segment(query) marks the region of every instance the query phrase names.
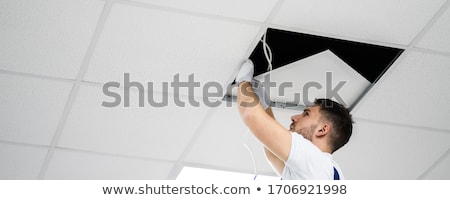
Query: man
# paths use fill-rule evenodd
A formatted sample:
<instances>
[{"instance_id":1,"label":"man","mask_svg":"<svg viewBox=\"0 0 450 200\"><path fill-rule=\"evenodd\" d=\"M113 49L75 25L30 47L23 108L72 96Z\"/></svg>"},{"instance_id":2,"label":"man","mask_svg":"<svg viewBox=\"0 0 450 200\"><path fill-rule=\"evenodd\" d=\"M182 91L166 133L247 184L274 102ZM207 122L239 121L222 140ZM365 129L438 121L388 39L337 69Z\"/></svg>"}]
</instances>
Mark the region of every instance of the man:
<instances>
[{"instance_id":1,"label":"man","mask_svg":"<svg viewBox=\"0 0 450 200\"><path fill-rule=\"evenodd\" d=\"M324 180L336 180L343 179L343 174L337 163L333 161L331 154L337 150L348 142L352 132L352 117L348 110L339 103L326 99L317 99L312 106L306 108L303 113L291 117L291 123L289 130L283 127L274 119L270 106L270 101L263 88L257 81L253 80L254 65L251 61L247 60L241 67L236 79L236 83L239 84L238 97L238 105L240 114L244 122L255 136L261 141L264 146L266 156L277 173L281 176L283 180L301 179Z\"/></svg>"}]
</instances>

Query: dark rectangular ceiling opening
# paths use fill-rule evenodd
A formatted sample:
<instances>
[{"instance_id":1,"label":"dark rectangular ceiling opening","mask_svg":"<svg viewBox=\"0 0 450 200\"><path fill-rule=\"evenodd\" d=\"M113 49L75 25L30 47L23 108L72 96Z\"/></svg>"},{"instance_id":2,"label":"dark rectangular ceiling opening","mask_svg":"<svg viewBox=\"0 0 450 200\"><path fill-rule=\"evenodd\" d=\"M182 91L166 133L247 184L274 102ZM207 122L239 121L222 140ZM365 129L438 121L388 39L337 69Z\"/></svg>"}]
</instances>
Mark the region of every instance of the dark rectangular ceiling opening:
<instances>
[{"instance_id":1,"label":"dark rectangular ceiling opening","mask_svg":"<svg viewBox=\"0 0 450 200\"><path fill-rule=\"evenodd\" d=\"M276 29L268 28L266 35L266 42L269 46L272 52L272 70L297 61L306 58L326 50L330 50L337 56L370 82L375 83L400 55L405 50L401 49L364 43L339 39L294 32ZM268 63L264 54L262 41L260 41L250 56L255 65L255 76L267 72Z\"/></svg>"}]
</instances>

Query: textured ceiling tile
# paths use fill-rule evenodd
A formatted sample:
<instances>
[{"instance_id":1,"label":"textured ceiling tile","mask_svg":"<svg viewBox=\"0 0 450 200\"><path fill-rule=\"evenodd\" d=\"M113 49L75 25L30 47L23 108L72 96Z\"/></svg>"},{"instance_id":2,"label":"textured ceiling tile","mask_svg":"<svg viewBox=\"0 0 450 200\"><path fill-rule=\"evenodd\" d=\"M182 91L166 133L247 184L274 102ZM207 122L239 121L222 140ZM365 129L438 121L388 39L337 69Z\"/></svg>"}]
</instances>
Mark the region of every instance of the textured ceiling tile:
<instances>
[{"instance_id":1,"label":"textured ceiling tile","mask_svg":"<svg viewBox=\"0 0 450 200\"><path fill-rule=\"evenodd\" d=\"M130 79L144 83L152 82L156 91L162 91L162 82L166 82L169 86L176 80L175 76L179 73L179 80L183 82L188 81L188 77L192 74L192 80L199 83L201 87L195 87L195 93L191 96L203 96L201 88L209 81L216 85L224 85L231 77L232 72L240 65L259 31L259 27L255 26L198 17L145 8L141 8L127 5L115 4L107 21L88 69L85 80L101 82L117 81L124 82L124 73L130 73ZM185 90L180 92L186 94Z\"/></svg>"},{"instance_id":2,"label":"textured ceiling tile","mask_svg":"<svg viewBox=\"0 0 450 200\"><path fill-rule=\"evenodd\" d=\"M421 39L417 45L419 47L442 51L450 52L450 36L449 38L450 32L450 8L448 7L446 11L444 13L433 25L426 33Z\"/></svg>"},{"instance_id":3,"label":"textured ceiling tile","mask_svg":"<svg viewBox=\"0 0 450 200\"><path fill-rule=\"evenodd\" d=\"M409 44L414 38L430 20L443 4L445 0L430 1L416 0L401 0L397 1L383 0L346 0L342 1L324 0L286 0L282 6L274 20L274 23L299 29L322 33L326 35L339 36L347 38L355 38L366 41L375 41L405 45Z\"/></svg>"},{"instance_id":4,"label":"textured ceiling tile","mask_svg":"<svg viewBox=\"0 0 450 200\"><path fill-rule=\"evenodd\" d=\"M72 88L72 84L68 82L63 82L33 78L23 77L12 75L0 74L0 140L43 145L49 145L54 134L70 92Z\"/></svg>"},{"instance_id":5,"label":"textured ceiling tile","mask_svg":"<svg viewBox=\"0 0 450 200\"><path fill-rule=\"evenodd\" d=\"M254 136L251 132L247 132L247 128L241 119L235 103L232 103L232 108L225 105L216 109L212 117L208 121L195 144L194 144L185 161L191 163L196 163L211 166L217 166L223 168L228 168L246 171L253 174L254 168L252 154L255 160L257 171L267 174L276 175L266 158L264 154L263 147L259 141ZM274 108L275 119L279 119L281 124L287 128L290 122L290 116L297 111L286 110Z\"/></svg>"},{"instance_id":6,"label":"textured ceiling tile","mask_svg":"<svg viewBox=\"0 0 450 200\"><path fill-rule=\"evenodd\" d=\"M137 90L131 90L129 97L131 104L126 108L124 102L127 98L123 90L115 90L116 94L121 96L122 103L114 107L104 107L101 103L110 101L110 97L106 96L103 92L101 87L83 85L75 102L69 115L58 146L99 152L103 152L115 154L155 158L167 160L176 160L184 150L184 149L207 113L208 109L205 105L201 104L197 107L190 104L186 98L181 97L177 99L184 103L186 107L181 107L181 103L177 105L174 97L169 96L167 100L168 106L157 107L153 106L145 101L142 108L138 103L139 99ZM152 96L158 101L163 99L163 95L153 93ZM145 93L146 101L148 93Z\"/></svg>"},{"instance_id":7,"label":"textured ceiling tile","mask_svg":"<svg viewBox=\"0 0 450 200\"><path fill-rule=\"evenodd\" d=\"M70 180L105 180L109 179L118 180L138 180L142 179L149 180L157 180L166 179L173 165L170 163L137 159L121 157L117 157L105 155L93 154L82 152L78 152L63 150L56 150L48 167L46 175L44 178L53 180L57 179Z\"/></svg>"},{"instance_id":8,"label":"textured ceiling tile","mask_svg":"<svg viewBox=\"0 0 450 200\"><path fill-rule=\"evenodd\" d=\"M0 180L17 179L26 179L28 180L37 179L40 170L45 158L48 149L33 147L16 145L0 143L0 161L1 159L0 168Z\"/></svg>"},{"instance_id":9,"label":"textured ceiling tile","mask_svg":"<svg viewBox=\"0 0 450 200\"><path fill-rule=\"evenodd\" d=\"M405 180L417 179L423 173L446 152L450 145L450 133L436 132L418 129L387 125L380 123L375 123L356 118L352 137L348 144L334 154L335 160L340 164L346 179L366 179Z\"/></svg>"},{"instance_id":10,"label":"textured ceiling tile","mask_svg":"<svg viewBox=\"0 0 450 200\"><path fill-rule=\"evenodd\" d=\"M260 22L265 21L273 7L277 1L275 0L229 0L225 1L217 0L168 0L138 0L138 1L151 3L152 4L163 6L195 12L230 17L238 18L242 19L260 21Z\"/></svg>"},{"instance_id":11,"label":"textured ceiling tile","mask_svg":"<svg viewBox=\"0 0 450 200\"><path fill-rule=\"evenodd\" d=\"M444 154L445 157L437 163L437 165L432 168L422 179L431 180L450 180L450 170L449 172L450 166L450 147L446 154Z\"/></svg>"},{"instance_id":12,"label":"textured ceiling tile","mask_svg":"<svg viewBox=\"0 0 450 200\"><path fill-rule=\"evenodd\" d=\"M83 0L79 1L71 0L37 0L33 1L21 0L5 0L0 3L0 69L21 72L31 73L66 78L75 78L81 65L90 42L105 2L97 0Z\"/></svg>"},{"instance_id":13,"label":"textured ceiling tile","mask_svg":"<svg viewBox=\"0 0 450 200\"><path fill-rule=\"evenodd\" d=\"M215 108L214 113L206 122L202 131L199 137L193 145L185 160L186 162L202 164L247 171L251 174L254 170L251 153L245 148L249 147L252 152L255 156L257 163L257 171L270 171L271 169L263 159L263 152L260 145L256 140L251 133L247 133L247 128L241 120L238 110L235 103L232 103L232 107L228 107L225 103L221 107Z\"/></svg>"},{"instance_id":14,"label":"textured ceiling tile","mask_svg":"<svg viewBox=\"0 0 450 200\"><path fill-rule=\"evenodd\" d=\"M392 70L390 70L364 98L353 111L354 115L360 118L370 119L379 121L404 124L408 125L450 130L450 125L447 120L450 119L450 108L449 104L450 100L450 79L450 58L448 57L411 51L404 58L394 65Z\"/></svg>"}]
</instances>

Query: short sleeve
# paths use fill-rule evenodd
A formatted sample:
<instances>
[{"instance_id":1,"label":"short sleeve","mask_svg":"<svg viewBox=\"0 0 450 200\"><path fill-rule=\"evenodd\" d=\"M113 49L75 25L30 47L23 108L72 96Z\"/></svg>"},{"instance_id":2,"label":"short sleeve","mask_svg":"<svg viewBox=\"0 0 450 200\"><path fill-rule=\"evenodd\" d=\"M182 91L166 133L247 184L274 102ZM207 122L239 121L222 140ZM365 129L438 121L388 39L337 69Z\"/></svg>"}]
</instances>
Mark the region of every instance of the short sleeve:
<instances>
[{"instance_id":1,"label":"short sleeve","mask_svg":"<svg viewBox=\"0 0 450 200\"><path fill-rule=\"evenodd\" d=\"M323 152L316 146L308 140L301 135L293 132L292 137L290 153L286 162L282 177L286 180L293 179L304 179L313 180L328 179L333 178L333 162L331 158L331 155Z\"/></svg>"}]
</instances>

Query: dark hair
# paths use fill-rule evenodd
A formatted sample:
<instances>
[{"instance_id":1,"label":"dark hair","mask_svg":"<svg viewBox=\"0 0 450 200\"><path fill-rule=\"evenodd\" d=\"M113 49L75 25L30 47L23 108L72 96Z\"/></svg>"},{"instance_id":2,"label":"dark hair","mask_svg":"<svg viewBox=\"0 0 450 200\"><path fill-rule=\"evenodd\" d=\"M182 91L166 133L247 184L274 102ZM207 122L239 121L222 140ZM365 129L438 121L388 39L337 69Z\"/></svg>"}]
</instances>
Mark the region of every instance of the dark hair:
<instances>
[{"instance_id":1,"label":"dark hair","mask_svg":"<svg viewBox=\"0 0 450 200\"><path fill-rule=\"evenodd\" d=\"M346 144L349 140L352 134L353 123L352 116L347 108L340 104L336 102L329 99L317 99L313 102L316 106L320 106L320 112L322 115L322 119L326 120L332 124L330 143L332 152L337 150Z\"/></svg>"}]
</instances>

